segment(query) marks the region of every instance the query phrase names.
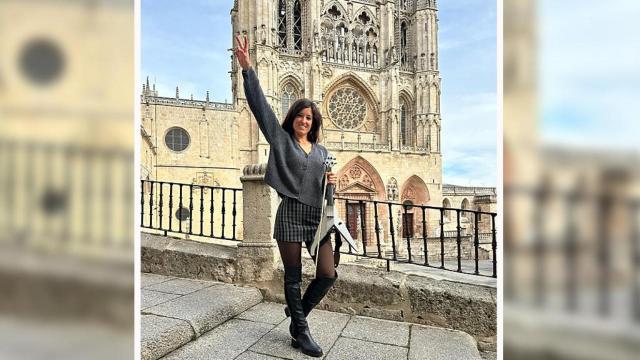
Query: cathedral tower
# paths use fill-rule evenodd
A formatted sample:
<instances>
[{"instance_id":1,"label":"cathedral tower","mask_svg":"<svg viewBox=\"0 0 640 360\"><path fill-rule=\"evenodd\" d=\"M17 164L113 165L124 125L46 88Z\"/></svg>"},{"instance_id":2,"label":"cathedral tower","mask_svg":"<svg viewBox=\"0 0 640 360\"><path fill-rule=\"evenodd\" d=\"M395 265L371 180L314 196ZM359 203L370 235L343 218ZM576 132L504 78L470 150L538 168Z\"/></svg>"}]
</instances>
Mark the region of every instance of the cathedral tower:
<instances>
[{"instance_id":1,"label":"cathedral tower","mask_svg":"<svg viewBox=\"0 0 640 360\"><path fill-rule=\"evenodd\" d=\"M233 36L243 34L248 36L253 63L267 97L279 117L283 118L292 102L306 96L319 104L325 119L324 141L330 147L335 147L332 143L340 143L340 150L344 149L344 143L357 142L367 144L373 150L381 146L393 152L410 151L423 154L440 154L440 80L438 66L437 5L435 0L364 1L313 0L270 0L236 2L231 13ZM250 130L251 136L245 140L246 151L251 154L250 161L266 162L268 146L248 117L239 128ZM241 81L240 69L234 61L232 75L234 100L238 104L245 102Z\"/></svg>"}]
</instances>

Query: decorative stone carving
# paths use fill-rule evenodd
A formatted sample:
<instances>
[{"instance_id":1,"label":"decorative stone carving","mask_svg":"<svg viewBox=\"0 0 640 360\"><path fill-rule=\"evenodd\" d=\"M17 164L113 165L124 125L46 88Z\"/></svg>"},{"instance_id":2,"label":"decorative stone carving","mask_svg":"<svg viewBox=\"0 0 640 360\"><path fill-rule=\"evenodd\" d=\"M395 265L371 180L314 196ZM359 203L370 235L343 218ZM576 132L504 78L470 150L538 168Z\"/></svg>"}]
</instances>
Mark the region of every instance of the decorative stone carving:
<instances>
[{"instance_id":1,"label":"decorative stone carving","mask_svg":"<svg viewBox=\"0 0 640 360\"><path fill-rule=\"evenodd\" d=\"M330 67L326 66L322 68L322 76L326 78L331 78L333 75L333 71Z\"/></svg>"},{"instance_id":2,"label":"decorative stone carving","mask_svg":"<svg viewBox=\"0 0 640 360\"><path fill-rule=\"evenodd\" d=\"M412 185L411 185L409 186L408 186L404 193L403 198L409 200L415 200L416 196L416 191Z\"/></svg>"},{"instance_id":3,"label":"decorative stone carving","mask_svg":"<svg viewBox=\"0 0 640 360\"><path fill-rule=\"evenodd\" d=\"M198 172L194 178L193 179L193 184L204 185L212 186L210 185L212 185L214 181L213 174L209 172Z\"/></svg>"},{"instance_id":4,"label":"decorative stone carving","mask_svg":"<svg viewBox=\"0 0 640 360\"><path fill-rule=\"evenodd\" d=\"M369 176L365 174L362 178L361 181L362 183L371 188L374 188L374 184L370 177Z\"/></svg>"},{"instance_id":5,"label":"decorative stone carving","mask_svg":"<svg viewBox=\"0 0 640 360\"><path fill-rule=\"evenodd\" d=\"M267 37L266 32L266 28L265 24L262 24L258 34L259 40L262 45L266 45Z\"/></svg>"},{"instance_id":6,"label":"decorative stone carving","mask_svg":"<svg viewBox=\"0 0 640 360\"><path fill-rule=\"evenodd\" d=\"M394 177L390 178L388 183L387 186L387 199L391 201L397 201L398 199L398 188L397 181Z\"/></svg>"},{"instance_id":7,"label":"decorative stone carving","mask_svg":"<svg viewBox=\"0 0 640 360\"><path fill-rule=\"evenodd\" d=\"M344 189L349 183L349 179L347 175L345 173L340 179L338 185L339 185L339 189Z\"/></svg>"},{"instance_id":8,"label":"decorative stone carving","mask_svg":"<svg viewBox=\"0 0 640 360\"><path fill-rule=\"evenodd\" d=\"M282 72L293 72L291 73L301 74L302 70L302 66L300 62L288 61L281 61L278 64L279 66L278 70Z\"/></svg>"},{"instance_id":9,"label":"decorative stone carving","mask_svg":"<svg viewBox=\"0 0 640 360\"><path fill-rule=\"evenodd\" d=\"M373 74L369 77L369 81L372 86L376 86L379 80L379 77L377 75Z\"/></svg>"},{"instance_id":10,"label":"decorative stone carving","mask_svg":"<svg viewBox=\"0 0 640 360\"><path fill-rule=\"evenodd\" d=\"M328 114L331 120L340 128L350 130L358 128L363 124L367 114L367 106L364 99L354 87L342 87L332 94L328 104Z\"/></svg>"},{"instance_id":11,"label":"decorative stone carving","mask_svg":"<svg viewBox=\"0 0 640 360\"><path fill-rule=\"evenodd\" d=\"M266 173L267 164L263 163L264 164L252 164L248 165L243 168L243 175L241 178L242 181L249 180L263 180Z\"/></svg>"},{"instance_id":12,"label":"decorative stone carving","mask_svg":"<svg viewBox=\"0 0 640 360\"><path fill-rule=\"evenodd\" d=\"M360 178L360 177L362 174L362 169L356 166L354 166L354 167L350 169L349 174L351 178L356 179Z\"/></svg>"},{"instance_id":13,"label":"decorative stone carving","mask_svg":"<svg viewBox=\"0 0 640 360\"><path fill-rule=\"evenodd\" d=\"M211 172L205 172L197 172L195 177L192 180L192 184L199 185L203 186L203 194L207 194L209 190L206 186L220 186L219 181L215 178Z\"/></svg>"}]
</instances>

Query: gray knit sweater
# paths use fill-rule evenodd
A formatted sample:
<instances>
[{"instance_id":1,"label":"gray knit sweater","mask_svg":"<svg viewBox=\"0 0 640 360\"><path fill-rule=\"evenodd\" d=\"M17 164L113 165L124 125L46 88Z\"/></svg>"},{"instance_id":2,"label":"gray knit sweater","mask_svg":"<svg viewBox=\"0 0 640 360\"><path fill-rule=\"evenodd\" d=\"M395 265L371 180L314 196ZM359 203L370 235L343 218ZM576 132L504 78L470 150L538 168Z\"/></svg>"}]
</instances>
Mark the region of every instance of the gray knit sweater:
<instances>
[{"instance_id":1,"label":"gray knit sweater","mask_svg":"<svg viewBox=\"0 0 640 360\"><path fill-rule=\"evenodd\" d=\"M259 81L253 69L242 71L245 93L249 106L257 121L259 128L270 145L270 151L265 178L265 182L280 194L289 197L294 198L304 204L318 208L322 207L323 193L323 183L325 171L324 162L328 153L325 147L316 143L312 143L312 151L307 155L298 142L282 128L266 99L260 86Z\"/></svg>"}]
</instances>

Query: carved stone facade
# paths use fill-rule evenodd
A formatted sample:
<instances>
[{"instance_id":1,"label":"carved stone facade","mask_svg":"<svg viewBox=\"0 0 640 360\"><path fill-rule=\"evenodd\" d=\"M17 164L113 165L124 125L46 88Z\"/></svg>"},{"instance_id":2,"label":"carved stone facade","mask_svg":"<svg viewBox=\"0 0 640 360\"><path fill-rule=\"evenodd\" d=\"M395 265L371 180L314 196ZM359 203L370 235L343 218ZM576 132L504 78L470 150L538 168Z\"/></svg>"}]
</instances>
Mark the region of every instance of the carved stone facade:
<instances>
[{"instance_id":1,"label":"carved stone facade","mask_svg":"<svg viewBox=\"0 0 640 360\"><path fill-rule=\"evenodd\" d=\"M497 195L495 187L478 187L443 184L443 195L442 206L465 210L471 210L497 213ZM471 235L475 228L475 213L460 211L460 224L463 234ZM481 214L478 218L478 225L479 233L488 236L492 230L491 216L486 214ZM450 211L445 211L445 232L452 232L457 231L457 212L452 210Z\"/></svg>"},{"instance_id":2,"label":"carved stone facade","mask_svg":"<svg viewBox=\"0 0 640 360\"><path fill-rule=\"evenodd\" d=\"M231 12L233 35L244 34L248 36L251 59L268 101L280 120L294 100L304 97L316 102L323 116L322 144L337 158L338 196L355 199L406 201L436 205L442 205L442 170L440 96L441 81L438 67L437 6L434 0L375 1L299 0L294 1L267 0L236 2ZM142 164L149 176L160 180L191 183L200 173L207 172L212 181L231 187L240 187L241 170L246 164L267 163L269 146L257 126L245 99L240 66L231 57L232 104L223 104L158 96L153 85L145 84L142 99L142 126L148 137L146 145L155 152L151 164ZM181 152L170 150L163 137L171 127L183 127L189 135L190 145ZM437 227L437 222L429 222L429 227ZM374 220L367 212L367 222Z\"/></svg>"}]
</instances>

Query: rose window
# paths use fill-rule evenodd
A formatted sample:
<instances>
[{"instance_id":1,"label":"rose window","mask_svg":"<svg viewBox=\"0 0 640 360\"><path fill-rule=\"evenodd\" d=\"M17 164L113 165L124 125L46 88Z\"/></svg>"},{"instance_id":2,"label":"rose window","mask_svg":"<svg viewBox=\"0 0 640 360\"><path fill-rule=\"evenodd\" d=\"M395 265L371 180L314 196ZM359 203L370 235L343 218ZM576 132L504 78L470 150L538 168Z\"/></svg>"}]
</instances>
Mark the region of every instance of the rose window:
<instances>
[{"instance_id":1,"label":"rose window","mask_svg":"<svg viewBox=\"0 0 640 360\"><path fill-rule=\"evenodd\" d=\"M331 98L328 105L328 113L330 117L336 125L344 129L349 130L355 129L361 126L366 116L366 104L363 98L355 89L349 88L341 88L336 91Z\"/></svg>"}]
</instances>

